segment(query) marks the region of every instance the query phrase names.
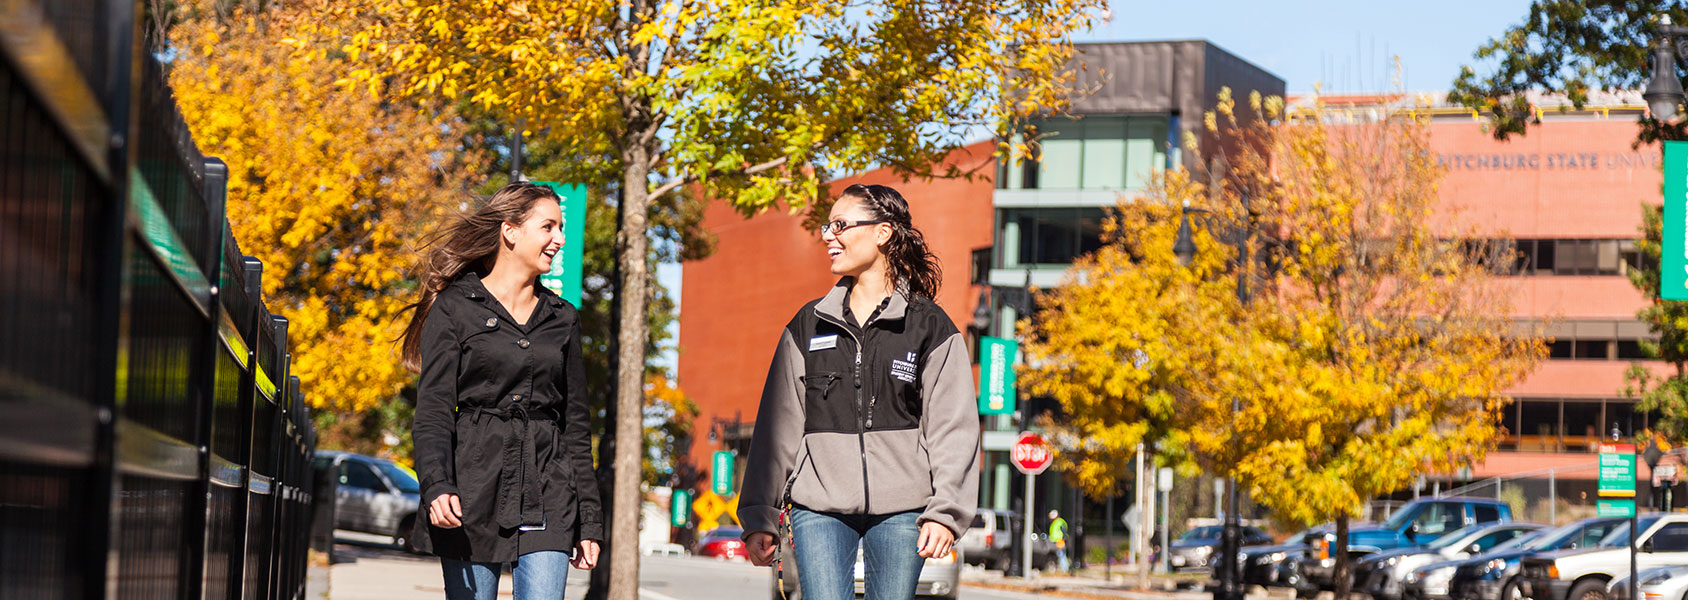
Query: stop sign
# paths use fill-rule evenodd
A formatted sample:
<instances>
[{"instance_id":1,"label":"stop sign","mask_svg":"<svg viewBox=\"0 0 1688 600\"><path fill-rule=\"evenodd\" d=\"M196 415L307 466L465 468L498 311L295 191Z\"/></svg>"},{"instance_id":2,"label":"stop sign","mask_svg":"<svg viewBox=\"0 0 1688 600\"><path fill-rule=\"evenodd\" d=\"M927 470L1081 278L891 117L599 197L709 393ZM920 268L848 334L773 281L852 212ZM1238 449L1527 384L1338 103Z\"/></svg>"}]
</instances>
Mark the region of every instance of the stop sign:
<instances>
[{"instance_id":1,"label":"stop sign","mask_svg":"<svg viewBox=\"0 0 1688 600\"><path fill-rule=\"evenodd\" d=\"M1048 468L1053 462L1053 456L1050 446L1039 434L1032 432L1022 432L1011 449L1010 460L1020 472L1030 475L1040 474Z\"/></svg>"}]
</instances>

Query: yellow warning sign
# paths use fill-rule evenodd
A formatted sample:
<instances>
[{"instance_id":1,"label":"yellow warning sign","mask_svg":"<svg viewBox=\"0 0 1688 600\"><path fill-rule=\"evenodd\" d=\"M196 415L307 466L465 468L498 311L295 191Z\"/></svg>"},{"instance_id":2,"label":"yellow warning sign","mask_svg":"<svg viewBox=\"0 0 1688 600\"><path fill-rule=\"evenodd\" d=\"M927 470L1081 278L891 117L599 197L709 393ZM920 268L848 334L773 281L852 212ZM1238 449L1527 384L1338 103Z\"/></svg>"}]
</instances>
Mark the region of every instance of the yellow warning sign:
<instances>
[{"instance_id":1,"label":"yellow warning sign","mask_svg":"<svg viewBox=\"0 0 1688 600\"><path fill-rule=\"evenodd\" d=\"M727 503L722 500L720 496L710 491L704 491L692 504L694 512L699 519L699 529L711 529L705 525L716 523L727 510Z\"/></svg>"}]
</instances>

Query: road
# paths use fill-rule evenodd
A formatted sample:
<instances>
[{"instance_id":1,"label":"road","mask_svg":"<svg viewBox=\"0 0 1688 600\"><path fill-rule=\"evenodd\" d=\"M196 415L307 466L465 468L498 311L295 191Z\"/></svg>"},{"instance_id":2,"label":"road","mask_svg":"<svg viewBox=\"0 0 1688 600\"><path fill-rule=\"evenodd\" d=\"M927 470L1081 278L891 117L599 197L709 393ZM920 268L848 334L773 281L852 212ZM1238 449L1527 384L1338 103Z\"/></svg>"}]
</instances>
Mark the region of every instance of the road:
<instances>
[{"instance_id":1,"label":"road","mask_svg":"<svg viewBox=\"0 0 1688 600\"><path fill-rule=\"evenodd\" d=\"M339 537L330 574L330 599L335 600L378 600L443 599L442 575L437 559L407 554L377 539L352 534ZM770 571L741 562L725 562L707 558L651 556L642 560L640 595L643 600L756 600L771 599ZM960 596L968 600L1032 600L1041 596L999 590L963 587ZM571 569L566 590L568 600L580 600L586 591L588 579L586 572ZM510 578L507 573L501 582L501 597L510 597Z\"/></svg>"}]
</instances>

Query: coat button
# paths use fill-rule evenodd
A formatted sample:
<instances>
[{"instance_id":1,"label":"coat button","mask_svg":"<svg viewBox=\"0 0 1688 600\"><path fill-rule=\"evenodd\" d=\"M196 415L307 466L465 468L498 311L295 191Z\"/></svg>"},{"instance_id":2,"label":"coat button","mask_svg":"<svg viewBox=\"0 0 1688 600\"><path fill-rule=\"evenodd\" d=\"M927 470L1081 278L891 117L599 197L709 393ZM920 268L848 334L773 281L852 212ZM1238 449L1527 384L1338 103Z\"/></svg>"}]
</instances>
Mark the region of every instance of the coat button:
<instances>
[{"instance_id":1,"label":"coat button","mask_svg":"<svg viewBox=\"0 0 1688 600\"><path fill-rule=\"evenodd\" d=\"M530 345L530 341L526 338L522 338L518 340L517 344L520 348L527 349Z\"/></svg>"},{"instance_id":2,"label":"coat button","mask_svg":"<svg viewBox=\"0 0 1688 600\"><path fill-rule=\"evenodd\" d=\"M492 328L496 327L497 323L497 318L488 318L484 325L488 328Z\"/></svg>"},{"instance_id":3,"label":"coat button","mask_svg":"<svg viewBox=\"0 0 1688 600\"><path fill-rule=\"evenodd\" d=\"M519 394L517 394L512 396L512 400L516 402L520 402L522 400L522 396Z\"/></svg>"}]
</instances>

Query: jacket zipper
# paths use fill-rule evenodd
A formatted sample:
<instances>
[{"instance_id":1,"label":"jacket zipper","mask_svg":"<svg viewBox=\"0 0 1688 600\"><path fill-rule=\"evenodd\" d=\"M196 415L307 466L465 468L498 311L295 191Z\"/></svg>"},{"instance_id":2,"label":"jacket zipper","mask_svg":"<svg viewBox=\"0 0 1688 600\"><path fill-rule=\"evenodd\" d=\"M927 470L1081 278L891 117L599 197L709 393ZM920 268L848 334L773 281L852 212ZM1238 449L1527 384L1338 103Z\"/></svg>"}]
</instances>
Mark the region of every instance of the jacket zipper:
<instances>
[{"instance_id":1,"label":"jacket zipper","mask_svg":"<svg viewBox=\"0 0 1688 600\"><path fill-rule=\"evenodd\" d=\"M863 514L871 514L865 443L865 432L871 423L870 418L864 418L862 391L863 384L861 370L862 352L865 345L866 324L859 328L861 332L859 336L856 329L817 310L817 316L838 326L851 336L856 343L853 374L859 430L858 435L858 443L860 451L863 476Z\"/></svg>"},{"instance_id":2,"label":"jacket zipper","mask_svg":"<svg viewBox=\"0 0 1688 600\"><path fill-rule=\"evenodd\" d=\"M859 422L863 424L861 429L858 433L858 437L863 474L864 514L872 514L870 507L870 498L865 443L865 431L871 424L871 420L861 421L863 412L861 366L863 342L859 339L857 345L854 369L856 400ZM865 328L861 337L865 340Z\"/></svg>"}]
</instances>

